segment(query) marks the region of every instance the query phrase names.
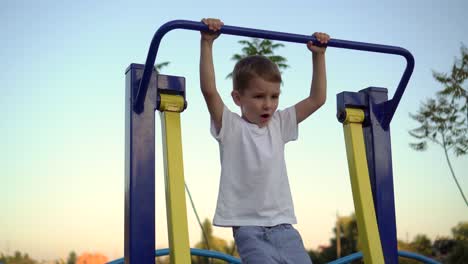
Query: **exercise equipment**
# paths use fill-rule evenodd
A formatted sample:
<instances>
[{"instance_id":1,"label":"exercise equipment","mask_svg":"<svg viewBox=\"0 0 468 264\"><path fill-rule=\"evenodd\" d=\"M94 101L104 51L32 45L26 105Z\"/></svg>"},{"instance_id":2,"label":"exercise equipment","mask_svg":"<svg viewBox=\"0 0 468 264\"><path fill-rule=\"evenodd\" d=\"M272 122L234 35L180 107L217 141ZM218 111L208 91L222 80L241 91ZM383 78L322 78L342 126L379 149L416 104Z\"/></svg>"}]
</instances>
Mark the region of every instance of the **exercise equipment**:
<instances>
[{"instance_id":1,"label":"exercise equipment","mask_svg":"<svg viewBox=\"0 0 468 264\"><path fill-rule=\"evenodd\" d=\"M190 255L199 255L222 259L230 263L240 263L240 260L218 252L189 248L183 176L182 147L180 140L180 114L187 106L185 95L185 78L158 74L153 70L160 42L164 35L171 30L180 29L199 31L207 31L208 27L199 21L175 20L167 23L159 28L152 39L145 65L131 64L126 71L126 91L125 196L125 259L119 259L109 263L146 264L155 263L155 256L171 254L171 263L180 264L190 263ZM414 58L408 50L398 47L335 39L330 39L327 46L332 47L404 56L407 64L393 97L389 99L385 88L370 87L358 92L343 92L337 95L337 119L344 124L346 147L359 233L363 251L331 262L335 264L340 264L361 258L367 263L376 263L397 264L399 256L416 259L424 263L438 263L428 258L408 252L398 252L397 247L390 134L390 123L397 108L414 68ZM155 109L161 112L163 131L166 195L166 205L168 212L168 228L170 249L154 250L155 246ZM302 35L230 26L224 25L219 32L224 34L300 43L311 41L320 46L314 36Z\"/></svg>"}]
</instances>

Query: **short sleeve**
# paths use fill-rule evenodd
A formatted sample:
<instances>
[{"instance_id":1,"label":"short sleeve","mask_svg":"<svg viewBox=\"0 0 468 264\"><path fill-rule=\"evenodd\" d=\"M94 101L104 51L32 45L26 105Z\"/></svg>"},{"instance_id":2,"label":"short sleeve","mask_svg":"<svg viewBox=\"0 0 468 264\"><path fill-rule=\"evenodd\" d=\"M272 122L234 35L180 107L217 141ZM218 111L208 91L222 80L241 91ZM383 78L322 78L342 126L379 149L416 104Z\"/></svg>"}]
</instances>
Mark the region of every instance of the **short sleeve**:
<instances>
[{"instance_id":1,"label":"short sleeve","mask_svg":"<svg viewBox=\"0 0 468 264\"><path fill-rule=\"evenodd\" d=\"M298 126L296 118L296 111L294 106L291 106L291 107L281 110L277 112L280 120L280 126L282 138L285 143L291 141L296 140L298 137Z\"/></svg>"},{"instance_id":2,"label":"short sleeve","mask_svg":"<svg viewBox=\"0 0 468 264\"><path fill-rule=\"evenodd\" d=\"M222 117L222 122L219 134L215 127L213 119L211 119L211 125L210 130L211 134L217 141L222 142L225 137L226 132L224 131L230 131L233 126L233 113L224 105Z\"/></svg>"}]
</instances>

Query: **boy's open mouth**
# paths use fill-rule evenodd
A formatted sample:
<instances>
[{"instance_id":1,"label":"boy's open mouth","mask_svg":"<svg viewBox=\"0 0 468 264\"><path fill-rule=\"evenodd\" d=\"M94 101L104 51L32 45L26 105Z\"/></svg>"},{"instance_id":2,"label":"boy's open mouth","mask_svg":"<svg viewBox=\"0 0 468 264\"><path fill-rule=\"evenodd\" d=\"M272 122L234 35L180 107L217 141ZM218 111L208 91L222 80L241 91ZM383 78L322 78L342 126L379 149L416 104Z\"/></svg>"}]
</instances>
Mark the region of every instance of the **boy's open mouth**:
<instances>
[{"instance_id":1,"label":"boy's open mouth","mask_svg":"<svg viewBox=\"0 0 468 264\"><path fill-rule=\"evenodd\" d=\"M261 117L263 118L267 118L271 115L267 114L262 114Z\"/></svg>"}]
</instances>

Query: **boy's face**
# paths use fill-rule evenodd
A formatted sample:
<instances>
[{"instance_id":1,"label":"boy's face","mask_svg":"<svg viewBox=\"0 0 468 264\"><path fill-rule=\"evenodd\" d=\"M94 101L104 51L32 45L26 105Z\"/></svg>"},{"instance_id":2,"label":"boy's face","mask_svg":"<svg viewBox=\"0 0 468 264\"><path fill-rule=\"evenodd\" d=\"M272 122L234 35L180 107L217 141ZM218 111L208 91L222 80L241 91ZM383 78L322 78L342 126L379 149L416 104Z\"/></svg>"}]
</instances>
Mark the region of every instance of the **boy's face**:
<instances>
[{"instance_id":1,"label":"boy's face","mask_svg":"<svg viewBox=\"0 0 468 264\"><path fill-rule=\"evenodd\" d=\"M249 81L248 85L242 93L236 90L231 93L235 102L241 109L243 119L260 127L265 127L271 119L278 106L280 93L280 83L266 81L257 77Z\"/></svg>"}]
</instances>

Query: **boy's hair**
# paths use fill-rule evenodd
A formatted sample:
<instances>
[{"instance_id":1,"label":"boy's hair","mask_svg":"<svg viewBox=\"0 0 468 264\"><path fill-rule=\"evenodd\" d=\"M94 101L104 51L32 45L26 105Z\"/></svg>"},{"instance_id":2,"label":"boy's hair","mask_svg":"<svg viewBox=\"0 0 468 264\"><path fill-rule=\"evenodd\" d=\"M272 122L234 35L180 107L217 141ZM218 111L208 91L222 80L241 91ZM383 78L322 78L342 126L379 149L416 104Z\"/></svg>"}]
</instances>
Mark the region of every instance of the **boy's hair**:
<instances>
[{"instance_id":1,"label":"boy's hair","mask_svg":"<svg viewBox=\"0 0 468 264\"><path fill-rule=\"evenodd\" d=\"M282 83L281 74L277 65L265 56L257 55L253 55L244 58L238 61L235 66L232 74L233 82L233 89L239 91L241 94L247 86L249 81L256 77L262 78L264 80L269 82L273 82Z\"/></svg>"}]
</instances>

